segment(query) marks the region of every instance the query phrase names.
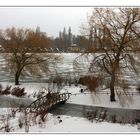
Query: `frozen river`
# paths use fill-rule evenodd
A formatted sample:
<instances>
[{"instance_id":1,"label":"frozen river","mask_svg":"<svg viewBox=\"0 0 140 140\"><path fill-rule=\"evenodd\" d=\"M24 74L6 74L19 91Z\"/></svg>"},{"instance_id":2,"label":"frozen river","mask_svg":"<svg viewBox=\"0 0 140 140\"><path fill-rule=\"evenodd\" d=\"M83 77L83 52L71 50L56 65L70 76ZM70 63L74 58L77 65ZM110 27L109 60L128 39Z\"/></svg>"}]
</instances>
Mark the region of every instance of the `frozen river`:
<instances>
[{"instance_id":1,"label":"frozen river","mask_svg":"<svg viewBox=\"0 0 140 140\"><path fill-rule=\"evenodd\" d=\"M82 64L78 69L75 69L73 62L74 62L75 58L79 55L81 54L70 53L72 54L68 53L64 53L62 54L58 54L56 55L60 55L62 59L63 60L56 65L50 66L51 71L50 72L49 76L55 76L57 74L65 76L74 76L78 74L83 74L87 72L88 71L88 67L89 63L87 59L86 58L81 60ZM0 65L1 63L0 72L0 81L14 81L14 79L13 75L10 74L8 70L3 70L2 68L5 64L5 60L4 60L1 55L0 58ZM21 76L20 80L25 81L35 81L33 82L42 81L44 79L48 79L48 74L45 75L44 74L42 78L38 78L38 77L32 75L27 77L22 78Z\"/></svg>"},{"instance_id":2,"label":"frozen river","mask_svg":"<svg viewBox=\"0 0 140 140\"><path fill-rule=\"evenodd\" d=\"M64 53L58 54L58 53L55 55L60 55L62 59L63 60L56 65L50 66L50 70L51 70L49 74L44 74L42 78L31 75L27 77L20 77L21 82L22 81L29 82L42 82L46 81L49 77L55 76L57 74L61 76L65 76L65 77L69 76L74 77L78 75L82 75L87 73L88 71L89 65L92 57L90 56L92 55L88 55L88 57L79 57L81 58L77 61L81 63L77 65L79 66L77 67L75 67L75 65L74 60L81 54L77 53ZM0 56L0 65L1 63L0 72L0 80L1 82L6 81L10 81L10 82L14 81L14 76L10 74L8 70L3 70L2 67L4 66L5 62L1 55ZM133 80L130 73L128 70L128 73L125 74L125 78L132 84L135 84L138 79L139 81L139 77L135 75L133 75Z\"/></svg>"}]
</instances>

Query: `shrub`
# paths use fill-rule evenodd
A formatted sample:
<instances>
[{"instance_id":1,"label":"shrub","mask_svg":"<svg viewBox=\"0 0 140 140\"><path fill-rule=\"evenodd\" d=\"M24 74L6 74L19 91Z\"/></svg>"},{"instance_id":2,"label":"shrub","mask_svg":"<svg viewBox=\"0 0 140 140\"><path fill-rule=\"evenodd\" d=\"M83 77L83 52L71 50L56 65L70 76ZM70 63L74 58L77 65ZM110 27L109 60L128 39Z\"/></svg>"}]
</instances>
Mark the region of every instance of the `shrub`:
<instances>
[{"instance_id":1,"label":"shrub","mask_svg":"<svg viewBox=\"0 0 140 140\"><path fill-rule=\"evenodd\" d=\"M62 84L64 81L63 77L59 76L56 76L55 78L54 76L53 83L59 85L57 86L62 86Z\"/></svg>"},{"instance_id":2,"label":"shrub","mask_svg":"<svg viewBox=\"0 0 140 140\"><path fill-rule=\"evenodd\" d=\"M83 85L87 86L90 91L95 91L98 86L99 86L99 82L100 78L99 77L89 76L85 76L80 78L78 83Z\"/></svg>"},{"instance_id":3,"label":"shrub","mask_svg":"<svg viewBox=\"0 0 140 140\"><path fill-rule=\"evenodd\" d=\"M22 97L26 95L28 93L26 93L24 88L15 87L12 89L11 90L11 86L6 86L6 87L4 90L1 84L0 85L0 95L10 95L10 94L17 97Z\"/></svg>"},{"instance_id":4,"label":"shrub","mask_svg":"<svg viewBox=\"0 0 140 140\"><path fill-rule=\"evenodd\" d=\"M116 123L117 122L116 115L112 115L111 117L111 121L112 123Z\"/></svg>"},{"instance_id":5,"label":"shrub","mask_svg":"<svg viewBox=\"0 0 140 140\"><path fill-rule=\"evenodd\" d=\"M23 88L16 87L12 89L11 94L12 95L16 96L17 97L22 97L26 95L28 93L26 93L24 88Z\"/></svg>"},{"instance_id":6,"label":"shrub","mask_svg":"<svg viewBox=\"0 0 140 140\"><path fill-rule=\"evenodd\" d=\"M1 95L9 95L10 94L11 86L7 86L3 91L1 87Z\"/></svg>"}]
</instances>

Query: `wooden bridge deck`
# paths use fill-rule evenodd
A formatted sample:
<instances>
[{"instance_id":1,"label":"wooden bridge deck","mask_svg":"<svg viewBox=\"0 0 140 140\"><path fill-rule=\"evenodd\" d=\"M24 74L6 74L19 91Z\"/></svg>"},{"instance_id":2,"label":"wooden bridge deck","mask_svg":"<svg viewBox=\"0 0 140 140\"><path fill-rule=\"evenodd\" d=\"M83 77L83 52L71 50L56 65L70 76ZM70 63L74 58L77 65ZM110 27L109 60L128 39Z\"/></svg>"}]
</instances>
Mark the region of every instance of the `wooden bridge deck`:
<instances>
[{"instance_id":1,"label":"wooden bridge deck","mask_svg":"<svg viewBox=\"0 0 140 140\"><path fill-rule=\"evenodd\" d=\"M29 113L41 113L42 111L46 111L46 112L52 108L54 106L60 103L65 103L69 98L71 93L65 93L61 94L57 93L50 93L52 94L48 94L44 96L39 98L33 102L27 107L26 108L26 112Z\"/></svg>"}]
</instances>

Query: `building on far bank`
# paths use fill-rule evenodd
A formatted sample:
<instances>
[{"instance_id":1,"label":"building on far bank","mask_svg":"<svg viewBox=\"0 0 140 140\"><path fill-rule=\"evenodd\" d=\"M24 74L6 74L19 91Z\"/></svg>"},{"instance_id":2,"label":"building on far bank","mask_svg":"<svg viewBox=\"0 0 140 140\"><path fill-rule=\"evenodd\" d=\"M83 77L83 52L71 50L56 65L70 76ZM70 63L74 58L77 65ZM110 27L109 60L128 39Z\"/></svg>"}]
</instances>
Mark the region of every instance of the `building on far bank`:
<instances>
[{"instance_id":1,"label":"building on far bank","mask_svg":"<svg viewBox=\"0 0 140 140\"><path fill-rule=\"evenodd\" d=\"M80 52L80 49L77 44L72 44L71 47L68 48L68 52L72 52L75 53Z\"/></svg>"}]
</instances>

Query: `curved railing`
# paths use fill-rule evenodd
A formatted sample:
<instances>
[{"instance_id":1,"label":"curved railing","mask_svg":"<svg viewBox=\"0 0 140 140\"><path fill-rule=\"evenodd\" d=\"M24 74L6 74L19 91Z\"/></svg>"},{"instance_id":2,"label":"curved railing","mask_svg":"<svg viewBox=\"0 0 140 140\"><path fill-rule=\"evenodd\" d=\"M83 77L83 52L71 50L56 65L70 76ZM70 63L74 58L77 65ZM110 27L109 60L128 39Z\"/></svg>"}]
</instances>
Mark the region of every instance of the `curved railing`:
<instances>
[{"instance_id":1,"label":"curved railing","mask_svg":"<svg viewBox=\"0 0 140 140\"><path fill-rule=\"evenodd\" d=\"M39 98L33 102L27 107L26 108L26 112L29 113L29 112L34 113L39 113L43 111L47 111L51 109L54 105L61 103L65 103L69 98L71 93L65 93L61 94L57 93L50 93L52 94L48 94L44 96Z\"/></svg>"}]
</instances>

